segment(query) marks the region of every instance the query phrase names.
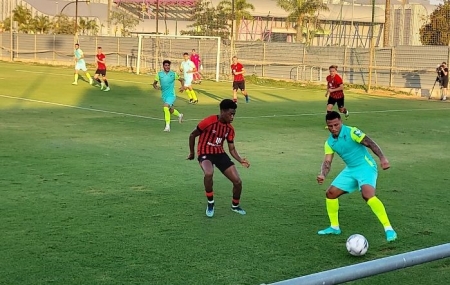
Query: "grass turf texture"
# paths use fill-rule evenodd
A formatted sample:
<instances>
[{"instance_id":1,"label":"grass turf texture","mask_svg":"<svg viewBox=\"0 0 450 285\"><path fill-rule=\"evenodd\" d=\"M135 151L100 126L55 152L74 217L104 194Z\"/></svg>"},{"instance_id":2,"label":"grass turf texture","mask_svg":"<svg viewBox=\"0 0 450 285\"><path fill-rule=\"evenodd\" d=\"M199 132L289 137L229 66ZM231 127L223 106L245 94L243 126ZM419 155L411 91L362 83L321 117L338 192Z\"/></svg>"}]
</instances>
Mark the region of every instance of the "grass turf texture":
<instances>
[{"instance_id":1,"label":"grass turf texture","mask_svg":"<svg viewBox=\"0 0 450 285\"><path fill-rule=\"evenodd\" d=\"M324 128L324 90L295 87L282 89L248 84L251 103L246 105L241 94L235 122L237 150L253 164L248 170L238 166L244 187L241 205L249 213L243 217L230 211L231 185L217 170L215 176L216 215L211 220L204 215L206 200L202 185L203 175L196 161L187 161L189 133L204 116L217 113L219 100L231 97L230 83L205 82L194 86L199 95L200 105L188 105L185 94L180 94L176 104L187 120L184 124L172 123L172 133L163 133L164 124L159 92L150 88L154 77L109 72L111 92L103 92L81 80L78 86L72 86L72 69L4 63L0 64L0 138L2 172L0 194L1 253L1 283L6 284L254 284L268 283L410 251L448 242L448 163L450 155L446 149L450 136L450 127L447 122L450 105L444 103L381 97L346 93L346 102L351 114L347 124L357 126L378 142L390 160L392 169L379 172L378 196L384 203L399 237L398 242L387 244L381 224L358 194L341 197L340 219L343 235L319 237L316 232L328 225L324 197L325 188L343 167L341 160L336 158L325 186L318 186L315 180L323 158L323 144L329 133ZM381 275L355 282L360 284L447 284L450 277L449 259ZM364 234L371 246L365 257L352 257L346 252L345 241L353 233Z\"/></svg>"}]
</instances>

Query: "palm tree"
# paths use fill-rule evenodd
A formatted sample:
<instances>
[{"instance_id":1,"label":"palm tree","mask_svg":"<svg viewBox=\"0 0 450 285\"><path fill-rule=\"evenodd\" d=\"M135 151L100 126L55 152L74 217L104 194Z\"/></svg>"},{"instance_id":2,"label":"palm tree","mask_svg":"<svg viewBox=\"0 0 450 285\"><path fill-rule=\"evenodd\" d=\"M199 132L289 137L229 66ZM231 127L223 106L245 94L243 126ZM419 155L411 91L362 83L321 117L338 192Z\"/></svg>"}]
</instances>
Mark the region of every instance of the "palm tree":
<instances>
[{"instance_id":1,"label":"palm tree","mask_svg":"<svg viewBox=\"0 0 450 285\"><path fill-rule=\"evenodd\" d=\"M17 6L13 11L13 20L18 22L18 25L19 31L27 33L31 31L32 29L31 30L32 15L30 10L23 6Z\"/></svg>"},{"instance_id":2,"label":"palm tree","mask_svg":"<svg viewBox=\"0 0 450 285\"><path fill-rule=\"evenodd\" d=\"M240 24L242 19L246 19L250 20L254 18L252 17L251 13L247 10L251 9L250 10L254 11L255 9L254 5L249 3L245 0L234 0L234 14L233 16L232 2L229 0L223 0L218 4L218 8L223 10L230 18L228 19L236 21L235 34L235 39L238 39L239 34L239 30Z\"/></svg>"},{"instance_id":3,"label":"palm tree","mask_svg":"<svg viewBox=\"0 0 450 285\"><path fill-rule=\"evenodd\" d=\"M322 0L275 0L278 6L282 8L289 13L287 20L289 22L295 23L295 25L297 32L297 42L303 42L303 30L305 23L310 21L314 16L315 13L323 10L328 11L329 10L328 5L324 4Z\"/></svg>"},{"instance_id":4,"label":"palm tree","mask_svg":"<svg viewBox=\"0 0 450 285\"><path fill-rule=\"evenodd\" d=\"M48 33L51 27L51 23L49 17L47 16L42 15L40 16L35 16L37 17L33 18L33 22L35 30L39 31L41 34Z\"/></svg>"},{"instance_id":5,"label":"palm tree","mask_svg":"<svg viewBox=\"0 0 450 285\"><path fill-rule=\"evenodd\" d=\"M87 22L89 21L83 18L81 16L78 23L78 30L81 30L83 35L87 34L86 33L87 27Z\"/></svg>"},{"instance_id":6,"label":"palm tree","mask_svg":"<svg viewBox=\"0 0 450 285\"><path fill-rule=\"evenodd\" d=\"M53 26L52 28L55 34L71 34L73 33L74 21L70 20L68 16L63 14L58 14L60 15L55 16L53 20Z\"/></svg>"},{"instance_id":7,"label":"palm tree","mask_svg":"<svg viewBox=\"0 0 450 285\"><path fill-rule=\"evenodd\" d=\"M10 31L10 17L6 17L8 18L5 18L3 22L1 24L3 32L4 31Z\"/></svg>"},{"instance_id":8,"label":"palm tree","mask_svg":"<svg viewBox=\"0 0 450 285\"><path fill-rule=\"evenodd\" d=\"M86 26L87 30L91 32L89 33L93 36L98 34L99 30L99 26L97 24L96 20L92 19L87 21Z\"/></svg>"}]
</instances>

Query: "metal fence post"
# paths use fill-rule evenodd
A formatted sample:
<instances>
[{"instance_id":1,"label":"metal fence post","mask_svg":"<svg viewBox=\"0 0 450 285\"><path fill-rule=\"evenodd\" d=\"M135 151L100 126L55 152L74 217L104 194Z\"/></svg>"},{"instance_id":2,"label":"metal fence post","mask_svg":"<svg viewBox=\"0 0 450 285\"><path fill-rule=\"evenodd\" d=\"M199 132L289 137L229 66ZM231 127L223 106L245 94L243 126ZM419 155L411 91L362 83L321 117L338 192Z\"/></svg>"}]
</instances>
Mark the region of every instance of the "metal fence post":
<instances>
[{"instance_id":1,"label":"metal fence post","mask_svg":"<svg viewBox=\"0 0 450 285\"><path fill-rule=\"evenodd\" d=\"M16 33L16 46L15 44L16 50L16 58L19 58L19 33Z\"/></svg>"},{"instance_id":2,"label":"metal fence post","mask_svg":"<svg viewBox=\"0 0 450 285\"><path fill-rule=\"evenodd\" d=\"M265 68L266 52L266 44L267 43L263 42L263 54L262 69L262 77L265 77Z\"/></svg>"},{"instance_id":3,"label":"metal fence post","mask_svg":"<svg viewBox=\"0 0 450 285\"><path fill-rule=\"evenodd\" d=\"M390 65L389 82L389 87L392 87L393 85L393 71L395 60L395 48L393 47L391 47L391 58Z\"/></svg>"},{"instance_id":4,"label":"metal fence post","mask_svg":"<svg viewBox=\"0 0 450 285\"><path fill-rule=\"evenodd\" d=\"M37 34L34 34L34 59L36 62L37 58Z\"/></svg>"},{"instance_id":5,"label":"metal fence post","mask_svg":"<svg viewBox=\"0 0 450 285\"><path fill-rule=\"evenodd\" d=\"M117 66L120 66L120 37L117 37Z\"/></svg>"},{"instance_id":6,"label":"metal fence post","mask_svg":"<svg viewBox=\"0 0 450 285\"><path fill-rule=\"evenodd\" d=\"M53 58L53 63L55 63L56 53L56 46L55 48L56 40L56 34L53 34L53 44L52 42L53 46L52 50Z\"/></svg>"},{"instance_id":7,"label":"metal fence post","mask_svg":"<svg viewBox=\"0 0 450 285\"><path fill-rule=\"evenodd\" d=\"M344 49L344 53L343 68L343 73L344 79L346 79L346 75L347 67L346 69L347 62L347 58L348 54L347 50L347 46L345 44ZM321 66L320 69L321 71Z\"/></svg>"}]
</instances>

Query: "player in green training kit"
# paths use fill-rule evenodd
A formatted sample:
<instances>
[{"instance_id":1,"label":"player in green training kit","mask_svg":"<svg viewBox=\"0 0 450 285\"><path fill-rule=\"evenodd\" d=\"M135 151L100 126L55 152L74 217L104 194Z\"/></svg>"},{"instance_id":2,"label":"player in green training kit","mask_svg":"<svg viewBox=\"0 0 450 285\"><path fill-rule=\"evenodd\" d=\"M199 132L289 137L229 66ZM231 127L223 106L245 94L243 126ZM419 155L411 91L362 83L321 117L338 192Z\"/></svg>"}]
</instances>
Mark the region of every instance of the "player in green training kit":
<instances>
[{"instance_id":1,"label":"player in green training kit","mask_svg":"<svg viewBox=\"0 0 450 285\"><path fill-rule=\"evenodd\" d=\"M86 76L89 80L89 84L91 84L92 86L93 80L91 76L87 71L86 64L84 58L84 54L80 47L78 43L76 43L75 46L74 55L75 67L74 80L73 85L77 85L78 84L79 70L80 70L84 71Z\"/></svg>"},{"instance_id":2,"label":"player in green training kit","mask_svg":"<svg viewBox=\"0 0 450 285\"><path fill-rule=\"evenodd\" d=\"M166 124L164 131L166 132L170 132L170 115L172 114L178 117L180 123L182 123L183 118L183 114L178 112L173 106L175 102L176 98L175 91L175 81L178 80L181 82L181 86L180 90L183 91L184 89L184 80L179 78L179 76L175 71L170 70L171 64L170 60L163 60L163 70L158 72L155 76L153 86L155 89L159 89L157 84L160 82L160 87L162 94L163 106L164 116Z\"/></svg>"},{"instance_id":3,"label":"player in green training kit","mask_svg":"<svg viewBox=\"0 0 450 285\"><path fill-rule=\"evenodd\" d=\"M322 184L324 180L331 168L331 165L335 152L340 156L346 165L343 171L335 178L326 192L326 206L331 226L318 232L319 235L341 234L338 218L339 203L338 199L341 195L359 190L363 198L378 218L384 227L387 241L390 242L397 239L397 234L393 229L388 218L384 205L375 195L376 182L377 178L377 164L366 148L369 148L379 157L382 169L386 171L390 166L389 162L377 144L364 133L357 128L343 125L339 112L333 111L326 115L326 123L331 134L325 143L325 157L321 167L321 171L317 178L318 183Z\"/></svg>"}]
</instances>

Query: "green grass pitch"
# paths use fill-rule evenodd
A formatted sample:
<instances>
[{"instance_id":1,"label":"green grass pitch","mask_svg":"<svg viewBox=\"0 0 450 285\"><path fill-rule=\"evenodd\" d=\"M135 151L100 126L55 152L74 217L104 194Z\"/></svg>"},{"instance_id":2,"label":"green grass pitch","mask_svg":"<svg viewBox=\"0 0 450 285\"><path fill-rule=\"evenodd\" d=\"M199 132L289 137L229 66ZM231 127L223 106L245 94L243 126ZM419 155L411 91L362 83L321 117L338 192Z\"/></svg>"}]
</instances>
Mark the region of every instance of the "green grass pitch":
<instances>
[{"instance_id":1,"label":"green grass pitch","mask_svg":"<svg viewBox=\"0 0 450 285\"><path fill-rule=\"evenodd\" d=\"M182 125L174 120L171 133L163 133L164 124L159 91L152 89L153 76L109 72L111 91L105 93L81 80L77 86L72 86L73 77L71 68L1 63L0 68L0 143L1 155L0 220L1 284L218 284L252 284L270 283L441 244L449 242L449 153L450 127L448 120L450 105L442 102L371 96L346 92L346 104L350 112L349 125L358 126L379 144L391 162L391 169L379 172L377 195L384 203L400 240L389 244L385 240L383 229L374 215L357 193L340 198L341 236L318 237L317 230L328 226L324 197L326 187L343 167L342 161L337 157L324 186L318 186L315 179L323 158L323 144L328 135L324 122L325 99L324 90L288 87L278 88L248 84L251 101L246 105L241 94L235 122L237 150L252 163L249 169L237 166L243 181L242 207L248 212L244 217L230 211L231 185L217 170L215 176L216 215L211 220L205 216L206 199L203 188L203 175L196 161L187 161L189 133L204 116L218 113L218 102L224 98L231 98L231 83L206 82L196 86L200 105L188 105L185 94L180 94L175 106L186 116ZM446 259L361 280L353 284L447 284L450 277L450 260ZM345 239L353 233L364 234L370 245L368 253L359 259L346 253Z\"/></svg>"}]
</instances>

